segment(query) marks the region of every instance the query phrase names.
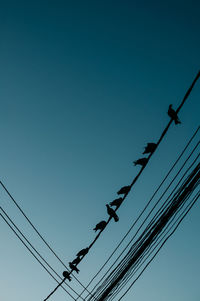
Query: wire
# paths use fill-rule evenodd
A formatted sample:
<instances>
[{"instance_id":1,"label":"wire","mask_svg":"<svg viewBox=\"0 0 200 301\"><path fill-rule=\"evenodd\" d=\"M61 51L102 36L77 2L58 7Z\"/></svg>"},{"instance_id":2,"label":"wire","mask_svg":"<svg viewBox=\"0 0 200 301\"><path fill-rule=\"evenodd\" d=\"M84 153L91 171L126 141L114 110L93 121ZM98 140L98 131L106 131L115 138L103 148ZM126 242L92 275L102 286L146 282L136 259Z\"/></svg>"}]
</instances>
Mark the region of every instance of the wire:
<instances>
[{"instance_id":1,"label":"wire","mask_svg":"<svg viewBox=\"0 0 200 301\"><path fill-rule=\"evenodd\" d=\"M110 260L115 253L121 245L125 239L134 227L139 220L150 204L155 196L162 186L181 158L187 149L198 132L200 127L197 128L197 129L190 139L181 153L162 181L159 185L155 192L154 192L152 196L146 205L137 218L124 236L111 254L105 262L98 271L93 277L87 285L86 288L90 287L89 286L93 281L99 274L105 266ZM85 289L84 289L76 300L85 292ZM96 284L92 291L94 290L94 288L99 284ZM103 279L101 278L99 282ZM166 189L165 193L167 191ZM122 254L121 252L120 256ZM110 267L111 268L113 265ZM86 297L87 298L89 295Z\"/></svg>"}]
</instances>

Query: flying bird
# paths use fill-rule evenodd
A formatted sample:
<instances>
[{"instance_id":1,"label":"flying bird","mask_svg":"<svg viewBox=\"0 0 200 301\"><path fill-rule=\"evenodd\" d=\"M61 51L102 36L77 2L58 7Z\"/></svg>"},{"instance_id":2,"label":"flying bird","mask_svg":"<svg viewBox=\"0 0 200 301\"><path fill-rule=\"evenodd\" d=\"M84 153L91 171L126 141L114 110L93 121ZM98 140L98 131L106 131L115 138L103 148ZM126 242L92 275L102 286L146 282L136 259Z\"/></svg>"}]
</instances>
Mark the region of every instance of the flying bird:
<instances>
[{"instance_id":1,"label":"flying bird","mask_svg":"<svg viewBox=\"0 0 200 301\"><path fill-rule=\"evenodd\" d=\"M75 258L72 262L73 265L76 265L80 263L81 259L82 258L79 257Z\"/></svg>"},{"instance_id":2,"label":"flying bird","mask_svg":"<svg viewBox=\"0 0 200 301\"><path fill-rule=\"evenodd\" d=\"M70 275L68 271L64 271L63 273L63 277L69 280L70 282L71 280L71 279Z\"/></svg>"},{"instance_id":3,"label":"flying bird","mask_svg":"<svg viewBox=\"0 0 200 301\"><path fill-rule=\"evenodd\" d=\"M75 255L79 257L81 256L84 256L88 253L89 249L88 247L86 248L81 250Z\"/></svg>"},{"instance_id":4,"label":"flying bird","mask_svg":"<svg viewBox=\"0 0 200 301\"><path fill-rule=\"evenodd\" d=\"M135 166L137 165L141 165L143 167L147 164L148 160L148 158L143 158L139 159L133 162Z\"/></svg>"},{"instance_id":5,"label":"flying bird","mask_svg":"<svg viewBox=\"0 0 200 301\"><path fill-rule=\"evenodd\" d=\"M147 143L147 146L146 146L144 151L143 154L153 153L155 150L157 146L157 144L153 143Z\"/></svg>"},{"instance_id":6,"label":"flying bird","mask_svg":"<svg viewBox=\"0 0 200 301\"><path fill-rule=\"evenodd\" d=\"M106 221L102 221L98 223L93 230L96 232L98 230L103 230L104 229L106 225Z\"/></svg>"},{"instance_id":7,"label":"flying bird","mask_svg":"<svg viewBox=\"0 0 200 301\"><path fill-rule=\"evenodd\" d=\"M181 123L179 119L177 114L173 108L172 110L172 104L170 104L169 107L168 112L168 116L174 120L175 124L180 124Z\"/></svg>"},{"instance_id":8,"label":"flying bird","mask_svg":"<svg viewBox=\"0 0 200 301\"><path fill-rule=\"evenodd\" d=\"M121 188L117 193L118 195L122 194L126 194L130 191L131 187L132 186L125 186Z\"/></svg>"},{"instance_id":9,"label":"flying bird","mask_svg":"<svg viewBox=\"0 0 200 301\"><path fill-rule=\"evenodd\" d=\"M72 271L77 271L75 272L79 273L79 269L71 262L69 262L69 267L70 267Z\"/></svg>"},{"instance_id":10,"label":"flying bird","mask_svg":"<svg viewBox=\"0 0 200 301\"><path fill-rule=\"evenodd\" d=\"M116 206L117 209L121 204L123 200L121 197L117 199L116 199L109 203L111 206Z\"/></svg>"},{"instance_id":11,"label":"flying bird","mask_svg":"<svg viewBox=\"0 0 200 301\"><path fill-rule=\"evenodd\" d=\"M107 210L108 215L112 218L114 218L115 222L118 222L119 220L119 218L115 211L111 208L110 207L108 204L106 204Z\"/></svg>"}]
</instances>

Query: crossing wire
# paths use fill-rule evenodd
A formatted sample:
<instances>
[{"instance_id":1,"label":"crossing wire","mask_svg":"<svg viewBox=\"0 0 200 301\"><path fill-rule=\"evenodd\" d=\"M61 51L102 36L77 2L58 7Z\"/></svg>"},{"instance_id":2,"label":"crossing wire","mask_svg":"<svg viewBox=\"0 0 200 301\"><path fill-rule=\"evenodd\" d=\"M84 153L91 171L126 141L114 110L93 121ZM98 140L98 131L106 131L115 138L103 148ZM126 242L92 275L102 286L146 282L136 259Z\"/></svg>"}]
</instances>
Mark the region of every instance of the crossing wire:
<instances>
[{"instance_id":1,"label":"crossing wire","mask_svg":"<svg viewBox=\"0 0 200 301\"><path fill-rule=\"evenodd\" d=\"M98 271L93 277L87 285L86 287L87 289L90 285L103 269L110 260L121 245L125 239L134 227L144 213L151 203L155 196L158 192L166 180L177 164L197 134L200 128L199 126L197 129L190 139L181 153L170 169L167 174L159 185L155 192L154 192L152 196L139 215L130 228L118 244L114 250L105 262ZM76 300L78 300L78 298L82 296L82 295L85 291L85 288L77 298ZM102 277L92 290L91 292L92 292L102 279ZM109 269L112 268L113 264ZM198 146L197 144L196 148ZM117 260L119 258L118 256ZM120 255L121 256L122 252ZM89 295L86 297L87 298Z\"/></svg>"},{"instance_id":2,"label":"crossing wire","mask_svg":"<svg viewBox=\"0 0 200 301\"><path fill-rule=\"evenodd\" d=\"M60 280L62 280L62 276L61 278L60 276L44 258L37 250L33 245L25 236L22 232L16 225L6 212L0 205L0 209L12 225L18 232L28 244L35 252L40 258L54 273ZM67 286L77 295L79 294L69 285L70 284L65 283L63 283ZM84 300L83 298L80 299ZM68 293L66 290L65 291Z\"/></svg>"},{"instance_id":3,"label":"crossing wire","mask_svg":"<svg viewBox=\"0 0 200 301\"><path fill-rule=\"evenodd\" d=\"M188 160L194 152L199 143L197 143L197 144L193 150L191 152L189 156L185 161L175 176L170 183L167 188L156 203L147 216L139 228L131 239L127 245L120 254L111 266L106 272L104 275L98 282L92 290L91 293L92 293L99 283L104 279L106 275L111 269L119 259L121 256L126 250L136 236L140 229L141 229L145 222L148 218L157 205L161 200L164 195L168 189L177 177L180 172L183 168ZM173 193L184 178L188 172L193 166L196 162L200 155L200 152L187 169L184 173L180 180L178 182L175 187L167 198L163 205L161 207L158 212L159 213L160 211L163 207L166 208L166 202L167 204L167 205L171 202L167 200L170 198L170 197ZM152 223L155 219L156 218L153 218L151 223L147 226L145 230L141 235L142 236L149 228ZM161 214L163 211L162 209ZM156 217L157 215L157 214L155 215ZM87 295L86 299L88 297ZM168 201L168 204L167 202Z\"/></svg>"},{"instance_id":4,"label":"crossing wire","mask_svg":"<svg viewBox=\"0 0 200 301\"><path fill-rule=\"evenodd\" d=\"M196 76L191 85L187 91L181 103L176 111L177 115L186 101L192 90L195 84L199 78L200 76L200 72L199 70ZM171 119L166 127L162 133L156 145L155 151L165 136L170 126L173 121L173 119ZM107 225L108 225L112 218L110 216L106 223L106 226L101 230L100 231L90 245L89 244L88 250L90 250L102 233L105 229ZM148 163L147 161L147 164L141 168L141 169L137 175L133 180L130 186L130 188L132 188L146 167ZM47 297L44 301L45 301L58 289L60 285L58 285ZM114 210L117 211L129 193L130 193L131 189L130 190L130 191L124 195L123 199L122 197L122 202L119 207ZM154 150L154 152L150 154L147 158L148 162L149 160L155 152ZM80 263L86 255L86 254L80 259L79 263L80 265ZM64 279L63 279L62 282L66 280ZM71 270L70 274L72 272Z\"/></svg>"},{"instance_id":5,"label":"crossing wire","mask_svg":"<svg viewBox=\"0 0 200 301\"><path fill-rule=\"evenodd\" d=\"M182 204L186 200L188 195L191 195L192 191L196 184L199 180L200 176L200 162L192 172L189 176L187 181L182 185L182 189L179 189L179 193L173 197L171 202L164 212L153 225L144 238L143 241L140 241L140 238L137 240L139 244L133 250L131 246L131 248L127 255L125 256L120 265L117 266L121 267L113 276L113 272L107 277L111 279L109 286L107 279L105 283L105 287L100 294L94 294L98 301L106 300L109 294L115 289L117 284L122 280L123 282L124 277L134 264L140 257L146 249L163 229ZM127 261L127 256L131 259Z\"/></svg>"}]
</instances>

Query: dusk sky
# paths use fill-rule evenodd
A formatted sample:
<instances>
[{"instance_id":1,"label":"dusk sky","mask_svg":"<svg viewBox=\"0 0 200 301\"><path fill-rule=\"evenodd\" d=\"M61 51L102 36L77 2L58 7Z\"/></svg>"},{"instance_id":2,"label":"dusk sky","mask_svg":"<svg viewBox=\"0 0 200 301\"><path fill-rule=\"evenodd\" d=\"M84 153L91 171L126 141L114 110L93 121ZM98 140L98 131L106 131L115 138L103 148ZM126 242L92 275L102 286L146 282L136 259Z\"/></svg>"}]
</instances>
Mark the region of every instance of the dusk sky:
<instances>
[{"instance_id":1,"label":"dusk sky","mask_svg":"<svg viewBox=\"0 0 200 301\"><path fill-rule=\"evenodd\" d=\"M95 236L93 229L98 222L107 218L105 205L117 197L116 193L120 187L130 184L141 168L133 165L133 161L140 158L147 142L156 142L169 121L167 113L169 104L177 108L200 68L200 1L94 1L43 1L7 1L0 1L0 131L1 135L0 178L33 223L66 264L74 259L77 252L91 243ZM200 123L200 79L179 114L182 123L176 126L172 124L167 134L131 192L118 211L119 223L111 221L89 253L80 264L79 280L86 285L110 254L135 220ZM200 205L198 201L176 232L123 300L128 301L200 301L199 281L200 277L200 242L199 238L200 220ZM56 283L29 253L1 218L0 223L0 301L42 301L55 288ZM8 197L0 186L0 202L2 207L45 258L61 276L64 268L49 251ZM56 301L73 300L60 288L49 300ZM79 292L83 289L74 280L69 284ZM199 133L188 153L199 139Z\"/></svg>"}]
</instances>

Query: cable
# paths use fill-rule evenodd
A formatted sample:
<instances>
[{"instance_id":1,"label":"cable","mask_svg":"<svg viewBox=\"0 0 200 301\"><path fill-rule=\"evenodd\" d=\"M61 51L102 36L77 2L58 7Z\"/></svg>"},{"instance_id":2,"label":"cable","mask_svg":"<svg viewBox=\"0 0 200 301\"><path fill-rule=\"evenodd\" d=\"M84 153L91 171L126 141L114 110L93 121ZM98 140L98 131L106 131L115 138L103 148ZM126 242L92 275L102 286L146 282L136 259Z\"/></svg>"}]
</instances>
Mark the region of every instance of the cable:
<instances>
[{"instance_id":1,"label":"cable","mask_svg":"<svg viewBox=\"0 0 200 301\"><path fill-rule=\"evenodd\" d=\"M97 286L105 277L105 276L111 269L114 265L119 259L126 250L136 236L140 229L141 229L145 222L156 207L163 197L169 188L175 180L181 171L192 155L196 149L199 145L200 142L198 142L189 155L181 167L165 190L156 203L148 214L147 216L141 225L132 238L127 245L120 254L114 262L109 268L106 272L97 283L93 288L91 292L92 293ZM170 197L187 173L192 167L195 163L199 157L200 154L199 154L192 163L183 175L182 177L171 193L168 198ZM134 222L130 229L128 231L120 242L115 250L116 250L121 243L126 237L127 235L132 229L135 226L136 222ZM150 200L147 204L151 204L150 203L158 190L158 188L153 195ZM141 214L140 214L136 221L138 221L142 214ZM143 213L147 206L146 206L144 210L141 212ZM173 164L173 166L171 169L175 166ZM86 297L87 298L89 295L86 296ZM113 251L112 255L114 253Z\"/></svg>"},{"instance_id":2,"label":"cable","mask_svg":"<svg viewBox=\"0 0 200 301\"><path fill-rule=\"evenodd\" d=\"M48 248L54 255L59 261L67 270L67 271L71 271L69 269L60 258L55 252L49 244L40 233L33 224L30 220L25 213L18 204L17 202L5 186L2 182L1 180L0 183L0 184L3 188L14 203L21 213L25 218L34 230L45 244ZM86 289L89 294L91 294L90 293L84 285L80 282L76 276L72 275L81 286L85 289Z\"/></svg>"}]
</instances>

